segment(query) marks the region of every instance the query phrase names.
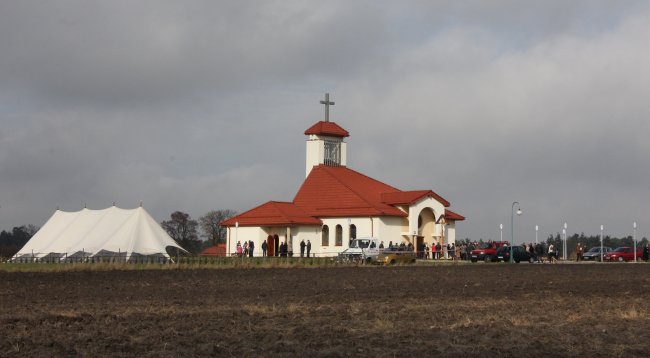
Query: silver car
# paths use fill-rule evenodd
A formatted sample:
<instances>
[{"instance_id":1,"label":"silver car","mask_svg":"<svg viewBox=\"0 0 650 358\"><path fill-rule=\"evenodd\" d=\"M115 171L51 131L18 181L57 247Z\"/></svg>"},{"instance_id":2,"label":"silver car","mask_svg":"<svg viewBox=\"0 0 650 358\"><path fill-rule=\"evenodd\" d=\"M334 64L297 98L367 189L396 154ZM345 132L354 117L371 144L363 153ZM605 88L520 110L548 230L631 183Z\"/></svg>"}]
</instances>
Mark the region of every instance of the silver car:
<instances>
[{"instance_id":1,"label":"silver car","mask_svg":"<svg viewBox=\"0 0 650 358\"><path fill-rule=\"evenodd\" d=\"M588 251L582 253L582 260L587 261L601 261L601 251L600 253L601 247L599 246L598 246L590 248ZM603 247L603 256L607 253L612 251L612 248L608 247Z\"/></svg>"}]
</instances>

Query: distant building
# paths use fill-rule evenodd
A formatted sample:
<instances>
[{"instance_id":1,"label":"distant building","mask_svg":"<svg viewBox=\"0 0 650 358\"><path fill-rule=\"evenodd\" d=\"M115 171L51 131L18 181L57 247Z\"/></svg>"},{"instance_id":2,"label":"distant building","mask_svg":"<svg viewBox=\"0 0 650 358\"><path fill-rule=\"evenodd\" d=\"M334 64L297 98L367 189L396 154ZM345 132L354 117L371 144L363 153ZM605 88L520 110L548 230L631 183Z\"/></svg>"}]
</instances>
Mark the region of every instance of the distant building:
<instances>
[{"instance_id":1,"label":"distant building","mask_svg":"<svg viewBox=\"0 0 650 358\"><path fill-rule=\"evenodd\" d=\"M326 105L326 118L307 129L304 134L308 136L306 147L306 179L291 202L270 201L222 222L228 229L227 246L229 254L236 252L237 242L254 241L254 256L262 256L262 242L267 241L268 256L277 256L278 247L283 242L288 243L288 251L299 255L301 241L310 242L312 256L334 256L348 247L350 240L359 237L373 236L383 241L386 246L390 243L412 243L417 249L424 242L430 245L435 242L446 244L455 242L455 223L466 218L448 209L450 203L432 190L403 191L357 172L347 167L347 144L345 140L350 134L336 123L329 121L329 95L326 100L320 102Z\"/></svg>"}]
</instances>

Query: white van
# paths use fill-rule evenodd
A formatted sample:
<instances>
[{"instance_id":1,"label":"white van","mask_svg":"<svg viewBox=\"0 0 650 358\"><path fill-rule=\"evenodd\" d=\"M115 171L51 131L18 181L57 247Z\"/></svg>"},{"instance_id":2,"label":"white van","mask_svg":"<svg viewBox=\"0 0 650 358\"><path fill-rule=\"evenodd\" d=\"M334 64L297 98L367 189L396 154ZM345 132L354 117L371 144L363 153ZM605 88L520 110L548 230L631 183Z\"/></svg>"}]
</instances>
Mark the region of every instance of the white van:
<instances>
[{"instance_id":1,"label":"white van","mask_svg":"<svg viewBox=\"0 0 650 358\"><path fill-rule=\"evenodd\" d=\"M379 246L380 240L373 237L367 237L363 238L358 238L351 241L349 248L339 254L339 261L362 262L370 263L376 260L380 252Z\"/></svg>"}]
</instances>

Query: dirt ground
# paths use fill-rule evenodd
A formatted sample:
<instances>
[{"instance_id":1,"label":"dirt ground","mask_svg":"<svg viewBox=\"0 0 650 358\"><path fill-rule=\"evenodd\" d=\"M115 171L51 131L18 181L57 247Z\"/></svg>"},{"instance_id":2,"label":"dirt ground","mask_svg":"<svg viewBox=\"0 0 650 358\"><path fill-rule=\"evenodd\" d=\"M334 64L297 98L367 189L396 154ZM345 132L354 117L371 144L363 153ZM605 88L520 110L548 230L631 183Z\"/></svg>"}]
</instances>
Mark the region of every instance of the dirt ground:
<instances>
[{"instance_id":1,"label":"dirt ground","mask_svg":"<svg viewBox=\"0 0 650 358\"><path fill-rule=\"evenodd\" d=\"M0 356L324 356L521 356L650 356L650 264L515 265L478 263L469 265L390 267L365 267L98 271L36 273L0 272Z\"/></svg>"}]
</instances>

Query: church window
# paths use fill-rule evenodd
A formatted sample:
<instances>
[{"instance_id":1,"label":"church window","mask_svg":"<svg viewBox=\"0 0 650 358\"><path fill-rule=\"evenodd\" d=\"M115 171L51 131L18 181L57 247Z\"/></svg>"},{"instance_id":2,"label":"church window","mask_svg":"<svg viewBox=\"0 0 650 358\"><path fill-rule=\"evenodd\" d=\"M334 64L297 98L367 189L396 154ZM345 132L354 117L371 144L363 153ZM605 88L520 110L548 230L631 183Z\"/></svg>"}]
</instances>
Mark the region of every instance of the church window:
<instances>
[{"instance_id":1,"label":"church window","mask_svg":"<svg viewBox=\"0 0 650 358\"><path fill-rule=\"evenodd\" d=\"M324 225L322 229L322 246L329 246L329 227L326 225Z\"/></svg>"},{"instance_id":2,"label":"church window","mask_svg":"<svg viewBox=\"0 0 650 358\"><path fill-rule=\"evenodd\" d=\"M342 246L342 227L341 225L337 225L336 228L335 246Z\"/></svg>"},{"instance_id":3,"label":"church window","mask_svg":"<svg viewBox=\"0 0 650 358\"><path fill-rule=\"evenodd\" d=\"M324 140L324 164L330 166L339 166L341 162L341 151L340 149L341 145L339 141L334 141Z\"/></svg>"},{"instance_id":4,"label":"church window","mask_svg":"<svg viewBox=\"0 0 650 358\"><path fill-rule=\"evenodd\" d=\"M355 225L353 224L351 225L350 226L350 240L358 238L357 237L357 230Z\"/></svg>"}]
</instances>

